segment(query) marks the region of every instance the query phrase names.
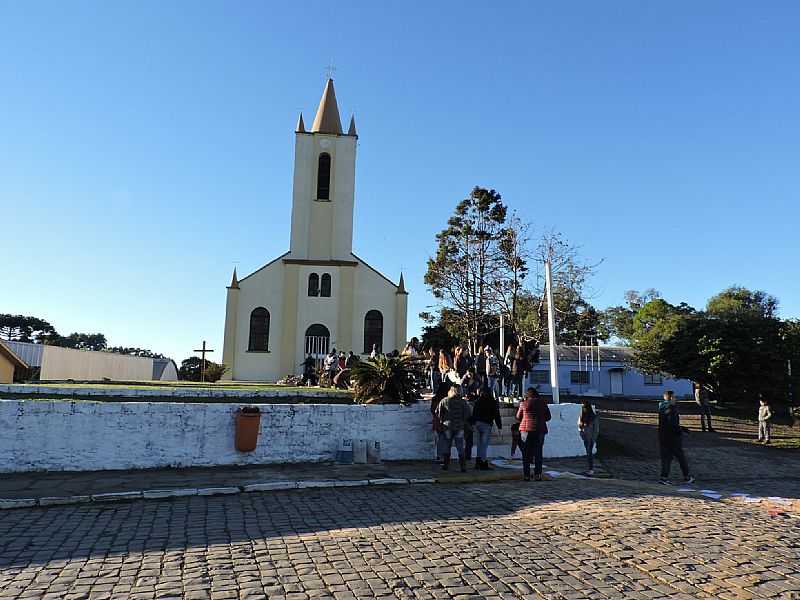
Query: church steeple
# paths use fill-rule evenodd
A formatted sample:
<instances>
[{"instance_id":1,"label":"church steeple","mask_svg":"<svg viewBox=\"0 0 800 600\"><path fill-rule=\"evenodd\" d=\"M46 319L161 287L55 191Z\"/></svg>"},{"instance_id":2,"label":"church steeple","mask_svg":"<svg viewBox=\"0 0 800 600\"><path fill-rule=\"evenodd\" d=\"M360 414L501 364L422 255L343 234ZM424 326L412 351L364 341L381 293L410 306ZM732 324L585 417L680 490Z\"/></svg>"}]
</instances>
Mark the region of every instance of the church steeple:
<instances>
[{"instance_id":1,"label":"church steeple","mask_svg":"<svg viewBox=\"0 0 800 600\"><path fill-rule=\"evenodd\" d=\"M357 132L356 128L354 115L351 115L351 118L349 126L347 135L357 137Z\"/></svg>"},{"instance_id":2,"label":"church steeple","mask_svg":"<svg viewBox=\"0 0 800 600\"><path fill-rule=\"evenodd\" d=\"M229 287L229 289L239 289L239 284L237 276L237 271L235 266L234 268L231 283Z\"/></svg>"},{"instance_id":3,"label":"church steeple","mask_svg":"<svg viewBox=\"0 0 800 600\"><path fill-rule=\"evenodd\" d=\"M306 133L305 125L304 122L302 112L301 112L298 119L296 130L297 133Z\"/></svg>"},{"instance_id":4,"label":"church steeple","mask_svg":"<svg viewBox=\"0 0 800 600\"><path fill-rule=\"evenodd\" d=\"M341 122L332 79L328 79L311 129L312 133L342 134Z\"/></svg>"}]
</instances>

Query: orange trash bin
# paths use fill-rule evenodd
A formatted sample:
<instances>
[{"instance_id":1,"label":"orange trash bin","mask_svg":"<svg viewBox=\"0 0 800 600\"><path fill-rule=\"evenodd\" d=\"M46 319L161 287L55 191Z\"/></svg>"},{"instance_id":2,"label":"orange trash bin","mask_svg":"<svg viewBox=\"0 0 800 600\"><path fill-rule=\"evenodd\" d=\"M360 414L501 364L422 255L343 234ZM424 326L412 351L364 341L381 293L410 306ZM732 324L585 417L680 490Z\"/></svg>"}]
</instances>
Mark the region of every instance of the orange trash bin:
<instances>
[{"instance_id":1,"label":"orange trash bin","mask_svg":"<svg viewBox=\"0 0 800 600\"><path fill-rule=\"evenodd\" d=\"M259 407L241 407L236 415L235 424L235 446L238 451L243 452L250 452L256 449L259 434L261 414Z\"/></svg>"}]
</instances>

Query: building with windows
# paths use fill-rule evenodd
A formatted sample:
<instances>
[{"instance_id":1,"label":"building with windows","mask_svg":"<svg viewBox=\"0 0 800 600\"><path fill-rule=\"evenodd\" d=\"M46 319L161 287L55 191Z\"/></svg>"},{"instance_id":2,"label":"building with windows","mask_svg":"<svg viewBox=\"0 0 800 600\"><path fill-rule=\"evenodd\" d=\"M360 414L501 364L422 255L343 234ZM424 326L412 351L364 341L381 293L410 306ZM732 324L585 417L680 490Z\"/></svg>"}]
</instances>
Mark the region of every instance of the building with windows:
<instances>
[{"instance_id":1,"label":"building with windows","mask_svg":"<svg viewBox=\"0 0 800 600\"><path fill-rule=\"evenodd\" d=\"M666 390L673 390L678 397L691 397L693 393L692 384L689 380L671 378L658 374L648 374L631 367L632 352L631 348L618 346L598 346L590 347L568 346L558 346L559 387L562 394L581 396L592 396L661 397ZM551 394L550 375L550 347L543 344L540 348L540 361L528 374L527 385L535 387L543 394Z\"/></svg>"},{"instance_id":2,"label":"building with windows","mask_svg":"<svg viewBox=\"0 0 800 600\"><path fill-rule=\"evenodd\" d=\"M239 279L235 269L227 294L223 352L223 363L229 367L225 377L233 380L272 381L299 371L301 362L310 355L319 361L332 348L368 355L374 347L385 352L402 348L406 340L407 296L402 275L396 284L352 253L357 134L354 117L350 121L348 131L343 133L333 83L328 79L312 127L307 131L301 114L296 127L292 208L289 251L247 276Z\"/></svg>"}]
</instances>

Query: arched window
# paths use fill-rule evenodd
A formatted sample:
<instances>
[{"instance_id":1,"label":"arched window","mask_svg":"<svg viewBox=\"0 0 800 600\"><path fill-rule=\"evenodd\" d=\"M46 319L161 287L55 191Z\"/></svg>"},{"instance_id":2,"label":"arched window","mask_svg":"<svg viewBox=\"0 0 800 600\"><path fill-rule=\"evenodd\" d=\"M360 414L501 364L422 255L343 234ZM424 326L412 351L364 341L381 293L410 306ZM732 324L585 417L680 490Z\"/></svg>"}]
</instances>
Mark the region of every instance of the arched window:
<instances>
[{"instance_id":1,"label":"arched window","mask_svg":"<svg viewBox=\"0 0 800 600\"><path fill-rule=\"evenodd\" d=\"M317 200L330 200L330 184L331 162L331 156L327 153L324 152L319 155L318 164Z\"/></svg>"},{"instance_id":2,"label":"arched window","mask_svg":"<svg viewBox=\"0 0 800 600\"><path fill-rule=\"evenodd\" d=\"M266 308L258 307L251 312L250 319L249 341L248 348L249 351L268 351L269 330L270 322L270 315Z\"/></svg>"},{"instance_id":3,"label":"arched window","mask_svg":"<svg viewBox=\"0 0 800 600\"><path fill-rule=\"evenodd\" d=\"M371 353L374 344L378 352L382 352L383 324L383 317L380 311L376 310L371 310L366 313L364 320L364 354Z\"/></svg>"},{"instance_id":4,"label":"arched window","mask_svg":"<svg viewBox=\"0 0 800 600\"><path fill-rule=\"evenodd\" d=\"M322 275L321 282L320 296L325 297L331 297L331 275L327 273Z\"/></svg>"},{"instance_id":5,"label":"arched window","mask_svg":"<svg viewBox=\"0 0 800 600\"><path fill-rule=\"evenodd\" d=\"M313 273L309 275L308 282L308 296L313 296L315 297L319 295L319 277L317 273Z\"/></svg>"}]
</instances>

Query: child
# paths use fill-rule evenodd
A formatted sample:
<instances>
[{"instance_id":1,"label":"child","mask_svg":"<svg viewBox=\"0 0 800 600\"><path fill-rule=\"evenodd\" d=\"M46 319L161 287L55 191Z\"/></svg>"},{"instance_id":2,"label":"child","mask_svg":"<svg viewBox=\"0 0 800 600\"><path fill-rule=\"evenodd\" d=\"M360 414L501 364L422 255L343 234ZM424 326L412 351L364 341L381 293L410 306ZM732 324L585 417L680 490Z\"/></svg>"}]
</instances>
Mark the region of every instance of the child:
<instances>
[{"instance_id":1,"label":"child","mask_svg":"<svg viewBox=\"0 0 800 600\"><path fill-rule=\"evenodd\" d=\"M519 431L519 423L515 423L511 425L512 442L510 458L513 458L517 448L521 448L521 439Z\"/></svg>"},{"instance_id":2,"label":"child","mask_svg":"<svg viewBox=\"0 0 800 600\"><path fill-rule=\"evenodd\" d=\"M761 396L759 397L760 403L758 415L758 441L759 441L766 445L770 444L771 430L771 423L772 413L769 405L766 399Z\"/></svg>"}]
</instances>

